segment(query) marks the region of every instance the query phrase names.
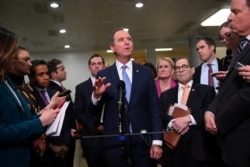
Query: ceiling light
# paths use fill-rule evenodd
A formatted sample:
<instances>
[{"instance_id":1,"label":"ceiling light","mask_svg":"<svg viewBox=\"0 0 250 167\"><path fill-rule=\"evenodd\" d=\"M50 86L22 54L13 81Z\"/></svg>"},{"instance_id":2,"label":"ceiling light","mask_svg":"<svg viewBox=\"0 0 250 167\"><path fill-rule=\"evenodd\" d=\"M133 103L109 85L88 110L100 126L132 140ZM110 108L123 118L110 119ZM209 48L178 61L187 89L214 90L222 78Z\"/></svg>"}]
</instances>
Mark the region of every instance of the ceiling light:
<instances>
[{"instance_id":1,"label":"ceiling light","mask_svg":"<svg viewBox=\"0 0 250 167\"><path fill-rule=\"evenodd\" d=\"M200 24L203 26L219 26L226 21L227 21L227 19L230 13L230 9L228 8L225 8L221 9L215 13Z\"/></svg>"},{"instance_id":2,"label":"ceiling light","mask_svg":"<svg viewBox=\"0 0 250 167\"><path fill-rule=\"evenodd\" d=\"M129 28L123 28L123 30L128 32L129 30Z\"/></svg>"},{"instance_id":3,"label":"ceiling light","mask_svg":"<svg viewBox=\"0 0 250 167\"><path fill-rule=\"evenodd\" d=\"M107 53L113 53L113 51L111 50L106 50Z\"/></svg>"},{"instance_id":4,"label":"ceiling light","mask_svg":"<svg viewBox=\"0 0 250 167\"><path fill-rule=\"evenodd\" d=\"M60 29L59 32L63 34L64 33L66 33L66 29Z\"/></svg>"},{"instance_id":5,"label":"ceiling light","mask_svg":"<svg viewBox=\"0 0 250 167\"><path fill-rule=\"evenodd\" d=\"M144 4L140 2L139 2L135 4L136 8L142 8Z\"/></svg>"},{"instance_id":6,"label":"ceiling light","mask_svg":"<svg viewBox=\"0 0 250 167\"><path fill-rule=\"evenodd\" d=\"M64 45L64 48L70 48L70 45Z\"/></svg>"},{"instance_id":7,"label":"ceiling light","mask_svg":"<svg viewBox=\"0 0 250 167\"><path fill-rule=\"evenodd\" d=\"M60 6L58 2L51 2L50 5L51 8L58 8Z\"/></svg>"},{"instance_id":8,"label":"ceiling light","mask_svg":"<svg viewBox=\"0 0 250 167\"><path fill-rule=\"evenodd\" d=\"M174 49L172 48L156 48L155 51L172 51Z\"/></svg>"}]
</instances>

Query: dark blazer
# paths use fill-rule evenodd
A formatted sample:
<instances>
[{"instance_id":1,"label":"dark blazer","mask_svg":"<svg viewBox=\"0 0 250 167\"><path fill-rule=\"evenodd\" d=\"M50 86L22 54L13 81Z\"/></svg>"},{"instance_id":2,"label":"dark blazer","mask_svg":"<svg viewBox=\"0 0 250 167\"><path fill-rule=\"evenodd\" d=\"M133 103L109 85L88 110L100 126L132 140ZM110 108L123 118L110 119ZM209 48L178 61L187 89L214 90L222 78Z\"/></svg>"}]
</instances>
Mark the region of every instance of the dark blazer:
<instances>
[{"instance_id":1,"label":"dark blazer","mask_svg":"<svg viewBox=\"0 0 250 167\"><path fill-rule=\"evenodd\" d=\"M88 107L87 107L92 95L93 89L91 78L89 78L89 79L81 83L76 86L75 95L75 115L77 119L78 122L82 124L84 129L82 134L83 136L100 135L97 131L97 127L101 124L100 122L101 112L94 112L93 110L89 110ZM94 166L99 167L103 166L102 153L102 139L101 137L99 138L82 138L81 141L81 145L84 153L86 157L87 164L90 166Z\"/></svg>"},{"instance_id":2,"label":"dark blazer","mask_svg":"<svg viewBox=\"0 0 250 167\"><path fill-rule=\"evenodd\" d=\"M195 68L195 72L193 76L193 81L195 81L197 83L202 83L200 82L201 74L202 63L203 64L202 62L200 65ZM222 63L220 59L216 58L218 64L218 68L220 72L222 69Z\"/></svg>"},{"instance_id":3,"label":"dark blazer","mask_svg":"<svg viewBox=\"0 0 250 167\"><path fill-rule=\"evenodd\" d=\"M195 166L195 164L189 164L194 161L206 163L207 162L213 162L217 161L218 155L219 155L216 138L206 132L204 126L204 112L215 96L215 92L213 88L209 86L200 84L193 82L187 102L187 106L191 109L191 113L195 120L198 125L192 125L187 133L181 137L181 139L176 149L170 154L173 154L173 158L176 162L175 161L176 166ZM163 110L164 126L166 128L172 117L166 114L165 114L171 104L172 105L178 102L178 86L161 93L160 100ZM181 155L185 156L183 157L188 157L192 158L192 161L186 163L184 159L181 161ZM179 163L183 163L184 164L176 165Z\"/></svg>"},{"instance_id":4,"label":"dark blazer","mask_svg":"<svg viewBox=\"0 0 250 167\"><path fill-rule=\"evenodd\" d=\"M209 107L207 111L212 111L216 115L215 119L219 133L222 138L221 143L223 160L231 165L231 166L244 167L250 166L250 143L249 145L250 137L250 114L249 110L250 104L250 84L244 80L240 75L239 77L238 71L233 67L228 73L224 80L223 86L220 89L219 93ZM250 64L250 47L249 43L248 43L238 57L238 61L245 65Z\"/></svg>"},{"instance_id":5,"label":"dark blazer","mask_svg":"<svg viewBox=\"0 0 250 167\"><path fill-rule=\"evenodd\" d=\"M71 129L76 129L76 124L74 116L74 105L70 94L68 95L67 96L67 101L71 101L70 102L66 111L65 118L63 124L63 131L60 136L63 135L63 138L62 143L67 145L69 146L69 150L65 157L66 159L66 166L69 167L73 167L74 156L75 148L75 140L71 135L70 133ZM52 90L61 92L65 90L64 89L53 81L50 81L48 88Z\"/></svg>"},{"instance_id":6,"label":"dark blazer","mask_svg":"<svg viewBox=\"0 0 250 167\"><path fill-rule=\"evenodd\" d=\"M0 84L0 127L0 167L12 167L16 166L23 167L28 167L30 162L30 145L33 137L38 136L43 132L44 128L43 128L40 120L36 118L32 119L30 110L25 100L19 92L15 91L22 105L21 108L17 100L6 84L2 81ZM8 84L14 89L12 90L17 90L16 85L8 78Z\"/></svg>"},{"instance_id":7,"label":"dark blazer","mask_svg":"<svg viewBox=\"0 0 250 167\"><path fill-rule=\"evenodd\" d=\"M162 123L162 118L160 108L159 99L158 99L155 85L151 70L144 66L134 63L133 62L132 82L131 95L129 104L127 106L128 114L128 118L131 124L134 133L140 133L140 131L144 129L150 132L158 132L163 130ZM104 134L119 134L119 115L118 104L119 92L117 88L117 82L120 81L117 69L116 64L113 65L103 70L98 73L97 77L106 77L105 83L111 83L111 85L103 94L100 101L99 106L101 103L105 103L104 116ZM158 133L157 134L147 135L139 135L131 136L131 144L133 145L132 149L134 153L149 156L149 149L151 145L151 140L162 140L163 138L162 134ZM105 154L110 155L117 156L122 155L122 150L120 144L120 142L117 137L112 137L108 138L104 138ZM100 107L100 113L102 107Z\"/></svg>"}]
</instances>

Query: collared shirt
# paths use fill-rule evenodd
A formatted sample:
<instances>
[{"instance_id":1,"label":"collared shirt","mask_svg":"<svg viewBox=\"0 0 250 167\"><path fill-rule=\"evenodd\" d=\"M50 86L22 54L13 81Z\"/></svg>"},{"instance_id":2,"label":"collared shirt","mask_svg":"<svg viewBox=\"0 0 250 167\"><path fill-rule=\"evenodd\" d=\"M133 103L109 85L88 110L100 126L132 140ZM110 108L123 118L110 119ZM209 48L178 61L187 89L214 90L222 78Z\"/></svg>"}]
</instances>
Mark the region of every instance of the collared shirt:
<instances>
[{"instance_id":1,"label":"collared shirt","mask_svg":"<svg viewBox=\"0 0 250 167\"><path fill-rule=\"evenodd\" d=\"M125 65L127 66L126 71L127 74L132 84L132 74L133 68L132 70L133 65L132 67L132 63L131 59L128 63L127 61L127 64L122 64L118 61L116 59L116 65L119 77L122 81L123 77L122 79L122 66Z\"/></svg>"},{"instance_id":2,"label":"collared shirt","mask_svg":"<svg viewBox=\"0 0 250 167\"><path fill-rule=\"evenodd\" d=\"M181 98L183 93L183 89L182 88L184 85L180 83L178 83L178 102L176 103L181 104ZM190 124L188 125L195 125L197 124L194 118L190 113L189 116L191 120ZM189 81L186 85L190 86L189 87L189 91L191 90L193 82L193 80ZM173 129L171 128L172 126L172 121L175 119L172 119L167 126L167 129Z\"/></svg>"},{"instance_id":3,"label":"collared shirt","mask_svg":"<svg viewBox=\"0 0 250 167\"><path fill-rule=\"evenodd\" d=\"M208 69L209 71L208 63L203 63L202 65L201 72L200 83L203 84L208 85ZM216 58L210 63L212 66L211 65L213 72L218 72L219 70L219 64L217 59ZM219 87L219 81L214 77L213 76L214 86L216 93L218 92L218 89L215 89Z\"/></svg>"},{"instance_id":4,"label":"collared shirt","mask_svg":"<svg viewBox=\"0 0 250 167\"><path fill-rule=\"evenodd\" d=\"M54 82L55 83L61 87L62 87L62 84L59 82L55 80L50 79L50 81Z\"/></svg>"}]
</instances>

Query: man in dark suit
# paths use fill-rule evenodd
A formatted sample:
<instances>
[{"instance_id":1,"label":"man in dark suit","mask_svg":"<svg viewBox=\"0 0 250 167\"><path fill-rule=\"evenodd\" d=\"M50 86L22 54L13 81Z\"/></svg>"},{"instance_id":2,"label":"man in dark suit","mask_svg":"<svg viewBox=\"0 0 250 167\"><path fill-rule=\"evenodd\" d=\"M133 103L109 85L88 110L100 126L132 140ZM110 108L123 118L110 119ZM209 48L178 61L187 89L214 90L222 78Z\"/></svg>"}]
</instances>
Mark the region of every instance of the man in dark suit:
<instances>
[{"instance_id":1,"label":"man in dark suit","mask_svg":"<svg viewBox=\"0 0 250 167\"><path fill-rule=\"evenodd\" d=\"M67 74L65 67L62 61L57 59L53 59L49 61L48 60L47 64L49 72L49 76L50 80L48 87L49 88L55 91L57 91L61 92L65 90L64 86L62 84L63 81L66 80ZM68 93L67 98L67 100L70 101L66 111L65 122L64 127L68 127L68 129L76 129L76 122L74 118L74 108L71 96ZM70 138L71 142L69 146L68 144L69 149L66 155L65 156L66 162L66 166L69 167L73 167L74 160L75 146L75 139L72 137Z\"/></svg>"},{"instance_id":2,"label":"man in dark suit","mask_svg":"<svg viewBox=\"0 0 250 167\"><path fill-rule=\"evenodd\" d=\"M170 150L167 146L166 148L164 156L167 162L167 167L210 167L218 165L219 151L216 138L208 133L204 129L204 113L207 107L215 96L215 92L213 88L209 86L193 82L192 78L194 73L194 68L191 62L186 58L178 58L175 63L175 70L176 78L178 81L178 86L174 88L168 90L162 93L160 97L161 105L164 113L167 111L170 105L179 104L185 105L191 110L191 114L182 117L174 118L168 114L164 114L164 121L164 126L182 135L180 140L177 146L174 150ZM185 91L182 87L187 86L188 95L185 101L187 102L182 102L182 96Z\"/></svg>"},{"instance_id":3,"label":"man in dark suit","mask_svg":"<svg viewBox=\"0 0 250 167\"><path fill-rule=\"evenodd\" d=\"M213 81L212 80L213 84L212 86L210 82L209 84L209 65L211 65L212 71L213 73L217 72L221 70L221 63L219 59L217 58L216 57L216 46L215 42L212 38L208 37L201 37L197 39L196 45L196 49L200 59L202 62L200 65L195 68L195 72L193 78L194 81L201 84L209 85L214 87L216 92L218 92L219 84L219 80L218 80L214 77L212 77Z\"/></svg>"},{"instance_id":4,"label":"man in dark suit","mask_svg":"<svg viewBox=\"0 0 250 167\"><path fill-rule=\"evenodd\" d=\"M126 167L130 163L134 166L153 167L157 165L155 159L160 159L162 152L162 134L157 132L163 132L161 112L155 85L151 70L144 66L131 62L131 55L133 51L133 43L132 38L129 33L122 28L119 28L112 33L110 47L116 56L116 60L114 64L98 73L96 82L94 84L94 91L92 95L92 102L97 105L89 107L98 107L100 113L102 109L102 104L105 104L104 111L104 134L109 135L115 135L129 131L131 133L139 133L142 131L155 132L154 134L146 134L127 136L125 139L116 137L106 137L103 139L104 143L104 155L107 167ZM120 80L127 80L125 92L126 92L123 103L123 107L118 107L121 106L119 93L123 87ZM123 131L120 131L120 125L124 125L122 127ZM124 117L121 115L128 115Z\"/></svg>"},{"instance_id":5,"label":"man in dark suit","mask_svg":"<svg viewBox=\"0 0 250 167\"><path fill-rule=\"evenodd\" d=\"M68 127L67 119L64 119L62 131L61 130L60 136L47 136L46 139L46 150L45 150L43 163L38 162L34 162L33 166L49 167L58 166L63 167L67 167L66 164L66 160L65 156L67 153L69 149L69 145L71 144L71 138L70 127ZM38 103L41 108L45 107L50 100L50 99L56 92L56 91L49 88L48 89L49 81L49 73L48 68L45 61L41 60L33 60L29 75L30 83L34 91L34 96L35 96Z\"/></svg>"},{"instance_id":6,"label":"man in dark suit","mask_svg":"<svg viewBox=\"0 0 250 167\"><path fill-rule=\"evenodd\" d=\"M94 55L90 57L88 62L89 68L91 75L89 79L81 83L76 86L75 97L75 113L78 123L81 123L83 126L83 134L82 132L83 137L86 136L90 137L92 135L101 135L103 132L103 126L101 120L102 112L93 112L95 111L87 109L89 99L91 99L91 97L93 90L93 85L95 81L97 73L101 70L104 69L105 62L103 57L97 54L94 54ZM102 149L103 151L102 141L102 137L98 138L82 138L81 141L81 145L84 153L86 157L86 160L89 167L100 167L104 166L103 156Z\"/></svg>"},{"instance_id":7,"label":"man in dark suit","mask_svg":"<svg viewBox=\"0 0 250 167\"><path fill-rule=\"evenodd\" d=\"M250 114L249 110L250 102L250 85L247 79L248 79L247 70L249 69L250 59L250 47L249 43L250 35L250 23L249 19L250 15L250 0L231 0L231 13L228 18L229 19L232 30L240 36L245 37L246 40L240 42L238 49L237 61L235 61L247 66L243 67L238 67L236 62L234 65L234 68L232 68L228 71L227 75L224 80L223 85L220 89L219 93L208 108L205 114L206 125L206 129L211 133L221 137L221 145L222 157L225 162L231 167L250 167L250 146L249 142L250 138Z\"/></svg>"}]
</instances>

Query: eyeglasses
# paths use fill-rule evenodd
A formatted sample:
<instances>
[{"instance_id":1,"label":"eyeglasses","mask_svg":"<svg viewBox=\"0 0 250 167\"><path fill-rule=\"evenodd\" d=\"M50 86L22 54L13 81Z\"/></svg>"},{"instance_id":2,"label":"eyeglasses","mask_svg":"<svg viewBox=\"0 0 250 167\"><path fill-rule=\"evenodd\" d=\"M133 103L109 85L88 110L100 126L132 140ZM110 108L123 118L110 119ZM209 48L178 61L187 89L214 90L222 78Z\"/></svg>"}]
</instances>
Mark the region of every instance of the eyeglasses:
<instances>
[{"instance_id":1,"label":"eyeglasses","mask_svg":"<svg viewBox=\"0 0 250 167\"><path fill-rule=\"evenodd\" d=\"M189 69L189 65L183 65L181 66L177 66L175 67L175 71L181 71L182 70L183 71L187 69L188 67Z\"/></svg>"},{"instance_id":2,"label":"eyeglasses","mask_svg":"<svg viewBox=\"0 0 250 167\"><path fill-rule=\"evenodd\" d=\"M220 35L219 38L220 42L224 42L224 40L229 40L231 37L231 33L229 32L225 33L224 35Z\"/></svg>"}]
</instances>

